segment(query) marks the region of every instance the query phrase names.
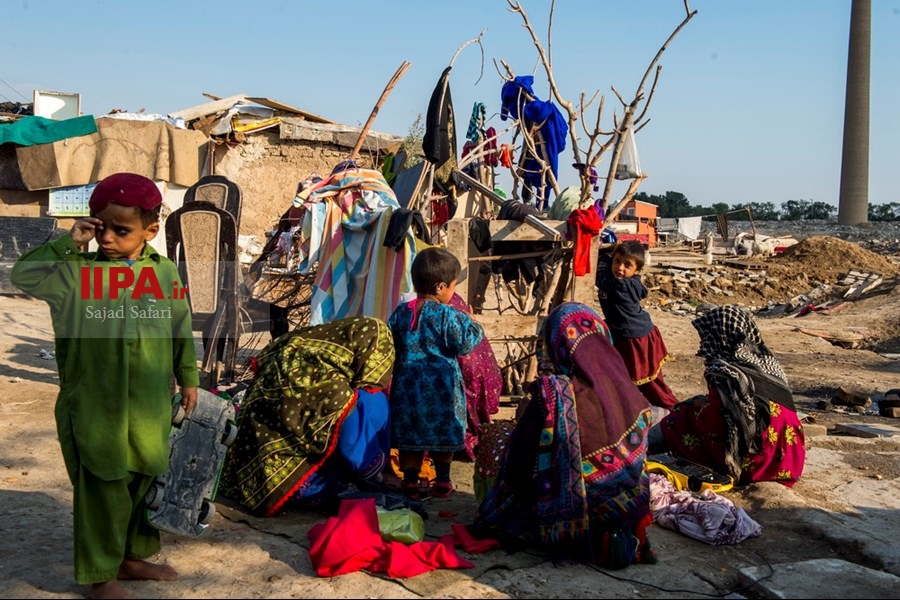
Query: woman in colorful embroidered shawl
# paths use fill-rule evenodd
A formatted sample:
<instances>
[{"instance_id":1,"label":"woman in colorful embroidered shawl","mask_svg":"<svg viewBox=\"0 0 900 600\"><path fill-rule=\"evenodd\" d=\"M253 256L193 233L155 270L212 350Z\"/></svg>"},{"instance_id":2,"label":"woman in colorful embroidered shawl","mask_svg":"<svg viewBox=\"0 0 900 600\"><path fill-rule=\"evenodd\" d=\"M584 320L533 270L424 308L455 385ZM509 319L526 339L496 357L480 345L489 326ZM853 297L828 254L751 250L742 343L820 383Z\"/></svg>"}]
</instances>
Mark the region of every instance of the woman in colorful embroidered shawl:
<instances>
[{"instance_id":1,"label":"woman in colorful embroidered shawl","mask_svg":"<svg viewBox=\"0 0 900 600\"><path fill-rule=\"evenodd\" d=\"M705 313L692 322L700 337L699 355L704 358L708 394L689 399L677 405L658 427L666 445L652 450L667 449L673 453L731 476L741 482L776 481L791 487L802 474L805 460L804 434L784 372L764 342L754 321L747 313L733 306L723 306Z\"/></svg>"},{"instance_id":2,"label":"woman in colorful embroidered shawl","mask_svg":"<svg viewBox=\"0 0 900 600\"><path fill-rule=\"evenodd\" d=\"M390 332L383 321L369 317L354 317L293 331L279 337L267 346L257 359L257 374L247 393L238 417L239 434L229 453L223 489L256 514L272 517L289 499L316 500L337 493L339 485L352 479L371 479L379 474L389 455L390 445L389 407L383 389L389 381L394 363L394 347Z\"/></svg>"},{"instance_id":3,"label":"woman in colorful embroidered shawl","mask_svg":"<svg viewBox=\"0 0 900 600\"><path fill-rule=\"evenodd\" d=\"M479 437L482 426L491 422L491 415L499 413L499 400L502 390L502 377L495 355L488 339L484 337L480 343L468 354L457 357L465 386L467 421L465 436L465 450L456 453L455 459L475 461L475 452L479 442ZM469 306L461 296L454 294L448 304L464 313L470 314Z\"/></svg>"},{"instance_id":4,"label":"woman in colorful embroidered shawl","mask_svg":"<svg viewBox=\"0 0 900 600\"><path fill-rule=\"evenodd\" d=\"M645 467L650 405L634 385L601 317L583 303L562 303L548 315L541 334L541 369L545 374L530 386L531 399L511 435L496 481L479 508L470 532L477 537L495 537L510 550L531 544L547 550L555 559L579 560L607 568L621 568L637 562L655 562L645 531L652 521L649 504L649 480Z\"/></svg>"}]
</instances>

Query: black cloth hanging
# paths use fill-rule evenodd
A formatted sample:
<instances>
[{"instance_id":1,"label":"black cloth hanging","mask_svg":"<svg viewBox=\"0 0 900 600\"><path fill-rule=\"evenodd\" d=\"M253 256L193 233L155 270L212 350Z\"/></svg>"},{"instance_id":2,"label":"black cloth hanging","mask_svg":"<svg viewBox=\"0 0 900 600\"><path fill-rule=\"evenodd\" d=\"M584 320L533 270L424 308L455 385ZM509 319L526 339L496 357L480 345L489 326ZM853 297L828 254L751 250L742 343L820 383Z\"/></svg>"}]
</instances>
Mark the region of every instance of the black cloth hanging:
<instances>
[{"instance_id":1,"label":"black cloth hanging","mask_svg":"<svg viewBox=\"0 0 900 600\"><path fill-rule=\"evenodd\" d=\"M423 150L425 158L438 167L457 155L454 121L452 101L449 86L449 76L452 67L448 66L443 72L431 96L426 115L426 129L423 139Z\"/></svg>"},{"instance_id":2,"label":"black cloth hanging","mask_svg":"<svg viewBox=\"0 0 900 600\"><path fill-rule=\"evenodd\" d=\"M489 219L479 218L472 218L469 223L469 234L470 238L480 253L484 254L492 249L492 243L489 223Z\"/></svg>"},{"instance_id":3,"label":"black cloth hanging","mask_svg":"<svg viewBox=\"0 0 900 600\"><path fill-rule=\"evenodd\" d=\"M406 208L398 208L391 215L385 235L383 243L383 247L387 247L399 253L403 248L407 231L412 227L414 228L414 235L424 241L425 243L430 244L430 236L422 214L418 211L414 211Z\"/></svg>"}]
</instances>

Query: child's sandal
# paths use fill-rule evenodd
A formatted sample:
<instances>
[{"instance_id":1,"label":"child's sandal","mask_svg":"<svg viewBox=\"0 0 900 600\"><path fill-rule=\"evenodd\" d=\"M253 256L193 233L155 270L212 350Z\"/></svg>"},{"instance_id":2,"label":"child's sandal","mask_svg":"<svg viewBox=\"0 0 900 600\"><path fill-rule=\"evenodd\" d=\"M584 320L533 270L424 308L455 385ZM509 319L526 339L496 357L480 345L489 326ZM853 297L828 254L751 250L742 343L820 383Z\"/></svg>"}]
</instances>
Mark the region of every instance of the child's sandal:
<instances>
[{"instance_id":1,"label":"child's sandal","mask_svg":"<svg viewBox=\"0 0 900 600\"><path fill-rule=\"evenodd\" d=\"M403 481L402 484L402 491L410 500L421 501L426 495L422 493L422 489L418 480L413 482Z\"/></svg>"},{"instance_id":2,"label":"child's sandal","mask_svg":"<svg viewBox=\"0 0 900 600\"><path fill-rule=\"evenodd\" d=\"M434 498L450 498L453 494L455 489L452 482L442 482L438 481L433 484L431 496Z\"/></svg>"}]
</instances>

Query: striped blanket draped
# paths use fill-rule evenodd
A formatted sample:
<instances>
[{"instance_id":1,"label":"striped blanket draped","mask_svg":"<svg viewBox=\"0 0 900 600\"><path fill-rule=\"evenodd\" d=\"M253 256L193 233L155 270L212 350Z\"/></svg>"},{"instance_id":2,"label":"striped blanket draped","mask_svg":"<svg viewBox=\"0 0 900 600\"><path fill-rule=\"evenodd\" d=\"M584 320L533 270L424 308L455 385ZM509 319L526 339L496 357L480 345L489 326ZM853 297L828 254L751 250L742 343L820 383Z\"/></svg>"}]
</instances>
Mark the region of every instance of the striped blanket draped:
<instances>
[{"instance_id":1,"label":"striped blanket draped","mask_svg":"<svg viewBox=\"0 0 900 600\"><path fill-rule=\"evenodd\" d=\"M370 316L387 320L403 294L413 290L410 268L416 252L415 235L409 230L400 253L382 245L393 212L400 207L395 195L379 171L366 169L353 169L337 173L310 187L308 191L293 201L306 207L301 229L302 238L298 270L306 275L315 266L316 275L311 302L310 325L316 325L351 316Z\"/></svg>"}]
</instances>

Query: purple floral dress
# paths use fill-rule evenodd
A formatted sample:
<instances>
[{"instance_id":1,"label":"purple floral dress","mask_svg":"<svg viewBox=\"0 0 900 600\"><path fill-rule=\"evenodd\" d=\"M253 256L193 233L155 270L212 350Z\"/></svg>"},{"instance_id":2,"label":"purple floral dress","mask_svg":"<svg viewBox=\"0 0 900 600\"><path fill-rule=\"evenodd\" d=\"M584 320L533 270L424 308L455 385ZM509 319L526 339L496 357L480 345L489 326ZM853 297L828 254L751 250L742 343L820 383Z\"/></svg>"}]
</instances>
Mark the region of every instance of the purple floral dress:
<instances>
[{"instance_id":1,"label":"purple floral dress","mask_svg":"<svg viewBox=\"0 0 900 600\"><path fill-rule=\"evenodd\" d=\"M491 416L499 412L499 400L502 390L502 378L498 364L489 340L485 337L471 353L457 358L464 379L467 411L467 424L465 436L465 449L457 454L456 458L462 460L475 460L475 448L477 447L482 426L491 422ZM459 294L454 294L449 305L469 315L469 307Z\"/></svg>"}]
</instances>

